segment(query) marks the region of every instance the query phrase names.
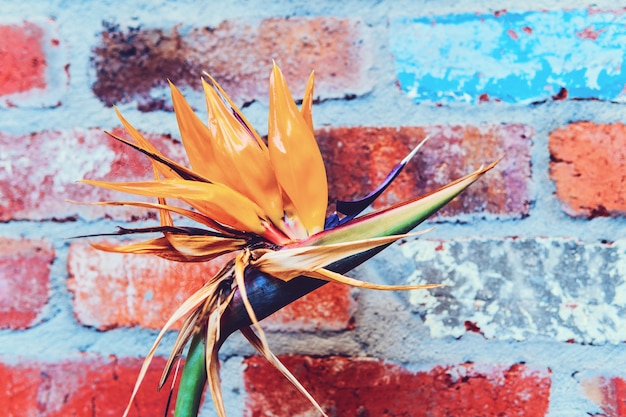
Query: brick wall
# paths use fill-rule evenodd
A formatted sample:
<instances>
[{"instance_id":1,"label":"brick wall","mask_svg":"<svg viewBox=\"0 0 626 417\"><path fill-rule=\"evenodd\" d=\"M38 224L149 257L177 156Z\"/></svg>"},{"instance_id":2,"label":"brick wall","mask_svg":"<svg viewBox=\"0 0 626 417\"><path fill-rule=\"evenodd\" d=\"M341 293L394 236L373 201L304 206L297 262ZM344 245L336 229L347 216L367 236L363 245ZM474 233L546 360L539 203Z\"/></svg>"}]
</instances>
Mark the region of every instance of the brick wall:
<instances>
[{"instance_id":1,"label":"brick wall","mask_svg":"<svg viewBox=\"0 0 626 417\"><path fill-rule=\"evenodd\" d=\"M0 25L0 380L0 414L7 416L120 416L141 363L158 329L175 306L219 267L219 262L197 265L178 265L146 257L97 253L84 241L69 237L114 230L116 225L154 225L155 214L132 209L76 205L66 200L97 201L112 198L114 194L75 183L80 178L136 179L150 176L148 161L109 140L101 131L120 128L112 104L173 158L184 161L165 80L169 78L182 88L196 107L203 109L198 76L205 70L213 74L233 96L260 132L266 132L267 82L272 58L277 61L297 96L301 96L309 71L316 69L318 103L313 107L318 136L328 170L331 199L362 196L416 142L429 133L433 138L380 201L379 207L416 196L503 155L500 166L432 220L437 229L425 237L392 247L353 272L362 279L389 284L440 282L448 285L430 292L379 293L328 285L264 321L272 347L333 416L626 416L626 114L625 110L626 2L578 2L561 9L556 2L511 2L507 12L500 2L314 2L254 1L206 7L202 2L36 2L1 2ZM222 375L228 412L231 417L316 415L239 337L224 345ZM168 395L154 391L162 359L158 359L141 391L132 416L159 416ZM174 339L170 334L158 356L165 356ZM208 399L202 415L215 415Z\"/></svg>"}]
</instances>

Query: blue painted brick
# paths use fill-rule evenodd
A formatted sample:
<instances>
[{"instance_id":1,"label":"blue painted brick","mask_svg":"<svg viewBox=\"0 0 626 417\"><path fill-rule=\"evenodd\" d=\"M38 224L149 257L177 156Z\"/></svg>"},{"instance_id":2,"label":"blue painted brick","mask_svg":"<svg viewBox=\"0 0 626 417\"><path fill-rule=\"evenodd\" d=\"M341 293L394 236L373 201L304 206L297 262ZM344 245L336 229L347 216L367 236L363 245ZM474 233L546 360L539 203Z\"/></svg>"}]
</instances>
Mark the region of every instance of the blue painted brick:
<instances>
[{"instance_id":1,"label":"blue painted brick","mask_svg":"<svg viewBox=\"0 0 626 417\"><path fill-rule=\"evenodd\" d=\"M390 43L401 89L417 102L427 101L442 103L465 102L476 103L487 99L512 103L530 103L545 100L571 98L594 99L625 102L626 68L623 61L626 54L626 14L585 10L562 11L484 14L455 14L443 16L412 18L403 17L392 20L390 28Z\"/></svg>"}]
</instances>

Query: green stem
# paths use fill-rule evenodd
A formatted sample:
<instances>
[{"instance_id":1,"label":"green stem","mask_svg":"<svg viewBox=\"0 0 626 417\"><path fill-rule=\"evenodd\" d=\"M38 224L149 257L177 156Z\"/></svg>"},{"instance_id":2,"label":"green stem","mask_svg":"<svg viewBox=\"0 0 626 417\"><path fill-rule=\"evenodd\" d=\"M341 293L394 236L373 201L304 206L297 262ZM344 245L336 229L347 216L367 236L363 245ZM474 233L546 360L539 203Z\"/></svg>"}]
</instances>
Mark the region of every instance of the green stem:
<instances>
[{"instance_id":1,"label":"green stem","mask_svg":"<svg viewBox=\"0 0 626 417\"><path fill-rule=\"evenodd\" d=\"M262 319L286 305L327 283L328 282L305 277L299 277L287 282L278 279L253 269L247 268L246 273L246 282L249 298L259 318ZM197 333L192 340L181 377L177 400L175 406L175 417L196 417L200 406L207 379L205 359L205 348L201 333ZM240 299L239 291L236 291L235 296L225 313L221 327L221 335L218 345L222 344L230 334L242 327L250 325L251 321ZM347 272L385 248L381 247L342 260L329 267L336 272Z\"/></svg>"},{"instance_id":2,"label":"green stem","mask_svg":"<svg viewBox=\"0 0 626 417\"><path fill-rule=\"evenodd\" d=\"M203 339L201 333L196 333L192 340L186 359L180 381L179 389L175 406L175 417L197 417L207 379L205 363L205 349Z\"/></svg>"},{"instance_id":3,"label":"green stem","mask_svg":"<svg viewBox=\"0 0 626 417\"><path fill-rule=\"evenodd\" d=\"M412 201L395 206L383 211L363 216L335 229L319 233L315 239L308 240L308 244L318 245L406 233L414 228L460 193L496 164L494 163L454 182L433 193ZM298 277L286 282L251 268L246 268L245 277L245 284L249 300L259 321L299 298L324 285L326 281L303 277ZM196 417L202 397L207 378L205 363L204 345L199 335L195 335L192 341L181 379L176 407L175 417ZM220 336L216 346L221 346L229 335L251 323L239 291L235 289L235 294L221 318ZM389 245L380 247L345 258L330 265L326 268L339 273L346 273L375 255Z\"/></svg>"}]
</instances>

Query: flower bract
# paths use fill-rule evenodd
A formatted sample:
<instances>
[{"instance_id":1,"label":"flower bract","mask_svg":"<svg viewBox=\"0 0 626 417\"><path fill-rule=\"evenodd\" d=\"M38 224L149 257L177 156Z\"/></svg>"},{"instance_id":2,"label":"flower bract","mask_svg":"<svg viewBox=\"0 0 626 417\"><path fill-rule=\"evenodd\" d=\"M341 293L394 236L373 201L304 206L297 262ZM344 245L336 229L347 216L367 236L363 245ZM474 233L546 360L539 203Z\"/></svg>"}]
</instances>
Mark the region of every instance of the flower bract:
<instances>
[{"instance_id":1,"label":"flower bract","mask_svg":"<svg viewBox=\"0 0 626 417\"><path fill-rule=\"evenodd\" d=\"M163 327L146 358L131 397L132 401L162 338L175 322L184 320L161 379L162 386L187 345L197 346L202 341L206 374L215 406L220 417L226 414L220 387L218 351L224 339L221 329L224 315L237 292L253 327L239 329L255 348L282 372L312 403L322 415L327 415L305 389L271 352L249 297L245 275L247 270L261 271L277 280L287 281L303 276L365 288L388 290L407 290L431 288L435 285L411 285L389 286L369 283L348 277L333 270L337 262L421 234L408 232L460 193L496 164L486 166L431 193L376 212L360 215L388 186L423 144L410 151L378 187L360 200L336 202L336 211L327 216L328 188L323 158L315 139L312 115L314 84L312 73L307 85L301 107L297 107L280 69L274 64L271 74L267 141L261 138L242 113L212 77L206 73L202 81L209 116L204 121L199 118L177 88L171 83L172 100L181 138L191 166L187 167L162 154L118 112L119 117L131 139L109 135L151 158L154 179L135 182L110 182L83 180L88 184L132 194L156 198L156 202L118 201L95 203L105 205L121 205L158 210L161 225L147 228L120 228L116 235L160 234L147 240L124 245L94 244L97 249L121 253L150 254L181 262L203 262L225 254L231 254L231 260L201 288L180 305ZM175 226L171 214L187 217L195 226Z\"/></svg>"}]
</instances>

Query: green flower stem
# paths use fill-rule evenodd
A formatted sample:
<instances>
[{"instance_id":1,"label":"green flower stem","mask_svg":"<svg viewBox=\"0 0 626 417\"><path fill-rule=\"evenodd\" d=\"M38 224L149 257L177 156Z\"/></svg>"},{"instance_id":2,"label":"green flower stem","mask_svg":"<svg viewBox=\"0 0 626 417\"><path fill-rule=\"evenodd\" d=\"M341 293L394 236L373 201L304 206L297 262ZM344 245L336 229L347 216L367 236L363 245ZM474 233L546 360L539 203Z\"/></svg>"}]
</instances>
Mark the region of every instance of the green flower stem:
<instances>
[{"instance_id":1,"label":"green flower stem","mask_svg":"<svg viewBox=\"0 0 626 417\"><path fill-rule=\"evenodd\" d=\"M201 333L197 333L192 339L180 380L180 384L175 406L175 417L196 417L198 413L207 379L205 363L205 349Z\"/></svg>"},{"instance_id":2,"label":"green flower stem","mask_svg":"<svg viewBox=\"0 0 626 417\"><path fill-rule=\"evenodd\" d=\"M298 277L286 282L248 267L245 276L245 281L249 299L259 320L263 319L303 296L324 285L327 281L303 277ZM179 389L175 407L175 417L196 417L200 406L207 379L205 360L204 344L201 334L196 334L192 340L181 377ZM238 290L232 300L222 319L221 326L221 336L217 346L222 344L230 334L252 323L246 311ZM361 253L337 262L329 266L331 270L341 273L345 273L359 265L383 250L386 246Z\"/></svg>"},{"instance_id":3,"label":"green flower stem","mask_svg":"<svg viewBox=\"0 0 626 417\"><path fill-rule=\"evenodd\" d=\"M494 167L494 163L454 182L436 192L378 213L363 216L335 229L322 232L311 244L319 245L407 233L459 194L486 172ZM245 282L248 298L259 321L263 319L303 296L327 283L326 281L303 277L298 277L286 282L260 272L252 268L247 268L245 274ZM199 336L194 336L181 379L175 417L196 417L197 413L207 379L205 364L204 347ZM221 345L231 333L252 324L237 289L221 319L221 334L217 346ZM331 264L326 268L339 273L346 273L380 252L389 245L386 245L354 255Z\"/></svg>"}]
</instances>

